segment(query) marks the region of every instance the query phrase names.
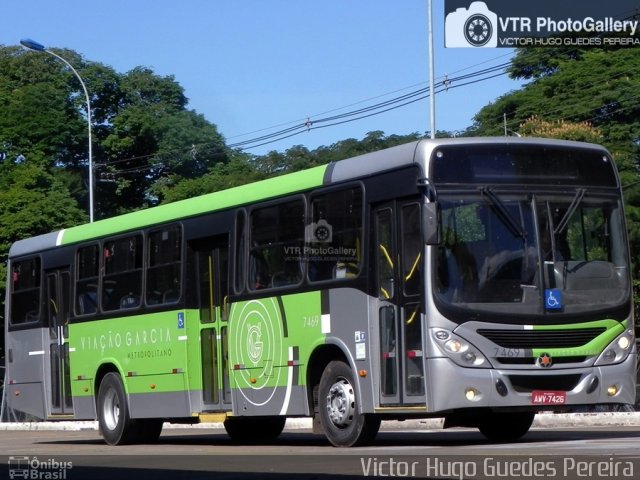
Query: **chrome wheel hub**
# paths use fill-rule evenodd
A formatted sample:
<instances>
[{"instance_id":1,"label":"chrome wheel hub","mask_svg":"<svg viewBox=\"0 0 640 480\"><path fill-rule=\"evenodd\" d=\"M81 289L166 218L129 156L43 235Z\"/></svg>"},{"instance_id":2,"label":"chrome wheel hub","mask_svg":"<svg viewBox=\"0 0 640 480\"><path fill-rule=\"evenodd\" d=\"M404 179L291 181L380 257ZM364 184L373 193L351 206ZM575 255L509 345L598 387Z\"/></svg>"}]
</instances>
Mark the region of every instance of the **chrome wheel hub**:
<instances>
[{"instance_id":1,"label":"chrome wheel hub","mask_svg":"<svg viewBox=\"0 0 640 480\"><path fill-rule=\"evenodd\" d=\"M110 389L105 398L103 406L103 418L105 422L105 426L110 430L115 430L118 424L120 416L120 409L118 397L116 392L114 389Z\"/></svg>"},{"instance_id":2,"label":"chrome wheel hub","mask_svg":"<svg viewBox=\"0 0 640 480\"><path fill-rule=\"evenodd\" d=\"M351 424L354 417L356 404L354 390L350 383L345 379L340 379L332 385L328 392L326 406L328 415L333 424L339 427L345 427Z\"/></svg>"}]
</instances>

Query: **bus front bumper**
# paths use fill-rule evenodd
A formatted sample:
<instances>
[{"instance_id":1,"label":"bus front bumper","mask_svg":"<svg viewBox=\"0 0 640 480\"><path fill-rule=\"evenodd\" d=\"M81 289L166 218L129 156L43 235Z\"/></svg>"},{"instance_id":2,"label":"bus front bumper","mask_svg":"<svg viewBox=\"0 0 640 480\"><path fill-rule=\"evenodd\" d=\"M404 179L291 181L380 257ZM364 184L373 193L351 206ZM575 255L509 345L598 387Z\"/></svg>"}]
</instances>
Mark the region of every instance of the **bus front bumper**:
<instances>
[{"instance_id":1,"label":"bus front bumper","mask_svg":"<svg viewBox=\"0 0 640 480\"><path fill-rule=\"evenodd\" d=\"M556 408L602 404L634 404L636 392L635 378L637 353L633 351L622 363L598 367L580 368L560 368L521 370L466 368L460 367L447 358L431 358L430 383L427 387L429 402L429 411L434 412L468 408L496 408L529 407L533 410L545 410Z\"/></svg>"}]
</instances>

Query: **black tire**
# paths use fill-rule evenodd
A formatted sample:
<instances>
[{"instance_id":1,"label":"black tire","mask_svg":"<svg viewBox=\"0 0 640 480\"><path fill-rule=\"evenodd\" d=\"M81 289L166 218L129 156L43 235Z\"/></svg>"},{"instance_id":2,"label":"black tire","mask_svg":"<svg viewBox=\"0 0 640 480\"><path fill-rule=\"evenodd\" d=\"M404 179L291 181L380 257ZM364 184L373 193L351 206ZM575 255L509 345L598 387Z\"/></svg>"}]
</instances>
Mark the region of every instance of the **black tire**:
<instances>
[{"instance_id":1,"label":"black tire","mask_svg":"<svg viewBox=\"0 0 640 480\"><path fill-rule=\"evenodd\" d=\"M100 431L106 443L110 445L118 445L134 443L137 439L138 433L136 422L130 418L127 401L123 385L119 375L113 372L110 372L105 375L100 384L97 403L97 409Z\"/></svg>"},{"instance_id":2,"label":"black tire","mask_svg":"<svg viewBox=\"0 0 640 480\"><path fill-rule=\"evenodd\" d=\"M337 447L348 447L366 444L372 442L378 432L381 421L379 416L368 414L360 414L359 409L359 401L355 387L354 375L350 367L342 361L332 361L326 367L321 377L318 392L319 414L325 435L331 444Z\"/></svg>"},{"instance_id":3,"label":"black tire","mask_svg":"<svg viewBox=\"0 0 640 480\"><path fill-rule=\"evenodd\" d=\"M251 441L260 442L270 441L278 437L283 431L286 421L286 417L282 416L269 416L267 417L227 417L224 423L225 429L230 438L236 441L245 442Z\"/></svg>"},{"instance_id":4,"label":"black tire","mask_svg":"<svg viewBox=\"0 0 640 480\"><path fill-rule=\"evenodd\" d=\"M536 414L532 412L507 412L503 413L489 412L481 417L478 427L480 432L492 442L505 443L516 441L525 435L529 430Z\"/></svg>"}]
</instances>

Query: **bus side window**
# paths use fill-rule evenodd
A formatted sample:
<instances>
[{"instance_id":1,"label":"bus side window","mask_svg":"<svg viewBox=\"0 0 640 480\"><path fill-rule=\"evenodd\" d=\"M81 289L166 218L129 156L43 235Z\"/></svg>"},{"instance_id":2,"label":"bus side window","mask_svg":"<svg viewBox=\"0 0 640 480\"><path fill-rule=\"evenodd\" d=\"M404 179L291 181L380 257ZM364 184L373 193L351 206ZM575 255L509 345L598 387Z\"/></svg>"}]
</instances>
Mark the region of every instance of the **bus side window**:
<instances>
[{"instance_id":1,"label":"bus side window","mask_svg":"<svg viewBox=\"0 0 640 480\"><path fill-rule=\"evenodd\" d=\"M361 267L362 206L363 200L361 187L346 189L324 193L312 197L311 208L311 222L306 226L305 237L309 265L308 276L311 282L357 277Z\"/></svg>"},{"instance_id":2,"label":"bus side window","mask_svg":"<svg viewBox=\"0 0 640 480\"><path fill-rule=\"evenodd\" d=\"M83 315L96 313L98 309L98 290L99 268L99 247L98 244L79 248L76 255L76 302L75 309L77 315Z\"/></svg>"},{"instance_id":3,"label":"bus side window","mask_svg":"<svg viewBox=\"0 0 640 480\"><path fill-rule=\"evenodd\" d=\"M143 246L142 235L135 235L105 242L103 249L104 272L102 288L102 309L106 311L128 308L134 308L140 306L142 294L142 272Z\"/></svg>"},{"instance_id":4,"label":"bus side window","mask_svg":"<svg viewBox=\"0 0 640 480\"><path fill-rule=\"evenodd\" d=\"M15 325L18 324L34 322L39 320L41 287L40 257L36 257L28 260L13 262L11 269L11 324Z\"/></svg>"},{"instance_id":5,"label":"bus side window","mask_svg":"<svg viewBox=\"0 0 640 480\"><path fill-rule=\"evenodd\" d=\"M148 248L148 257L146 281L146 305L157 305L177 302L181 296L182 236L182 228L178 225L173 225L157 231L150 232L147 240Z\"/></svg>"},{"instance_id":6,"label":"bus side window","mask_svg":"<svg viewBox=\"0 0 640 480\"><path fill-rule=\"evenodd\" d=\"M264 288L272 288L298 284L302 278L303 245L304 237L304 203L301 198L258 209L251 212L250 220L251 230L251 241L249 283L250 290L258 290Z\"/></svg>"}]
</instances>

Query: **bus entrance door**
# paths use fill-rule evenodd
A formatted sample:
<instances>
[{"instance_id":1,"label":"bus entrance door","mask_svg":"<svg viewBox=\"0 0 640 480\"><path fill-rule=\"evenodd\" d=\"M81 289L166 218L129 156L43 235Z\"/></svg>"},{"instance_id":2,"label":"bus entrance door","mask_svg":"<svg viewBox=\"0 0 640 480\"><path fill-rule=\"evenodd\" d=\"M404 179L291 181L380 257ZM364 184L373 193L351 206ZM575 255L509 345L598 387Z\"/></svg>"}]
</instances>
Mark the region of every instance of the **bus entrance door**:
<instances>
[{"instance_id":1,"label":"bus entrance door","mask_svg":"<svg viewBox=\"0 0 640 480\"><path fill-rule=\"evenodd\" d=\"M70 277L68 268L46 271L46 305L45 309L49 335L49 374L45 376L45 391L48 402L50 416L56 417L65 416L63 417L73 416L69 362L69 345L68 341L69 333L68 329L69 321Z\"/></svg>"},{"instance_id":2,"label":"bus entrance door","mask_svg":"<svg viewBox=\"0 0 640 480\"><path fill-rule=\"evenodd\" d=\"M381 406L425 405L425 369L423 353L422 304L424 281L424 245L420 229L421 207L418 199L386 202L374 210L377 289L379 302L378 310L379 368L378 372L379 398Z\"/></svg>"},{"instance_id":3,"label":"bus entrance door","mask_svg":"<svg viewBox=\"0 0 640 480\"><path fill-rule=\"evenodd\" d=\"M231 411L231 393L229 377L228 356L228 236L219 236L199 243L196 248L198 269L200 320L200 344L202 379L202 393L203 411L210 412Z\"/></svg>"}]
</instances>

